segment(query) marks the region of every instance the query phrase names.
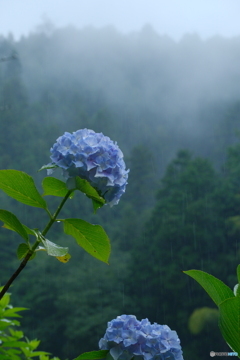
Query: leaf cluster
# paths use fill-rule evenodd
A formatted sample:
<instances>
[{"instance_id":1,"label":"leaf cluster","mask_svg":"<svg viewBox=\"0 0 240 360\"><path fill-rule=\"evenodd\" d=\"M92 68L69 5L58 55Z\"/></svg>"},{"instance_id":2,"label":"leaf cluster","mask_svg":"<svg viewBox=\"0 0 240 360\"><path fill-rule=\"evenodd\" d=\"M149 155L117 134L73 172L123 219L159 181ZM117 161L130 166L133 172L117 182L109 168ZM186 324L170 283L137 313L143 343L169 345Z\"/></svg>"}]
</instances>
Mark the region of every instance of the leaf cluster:
<instances>
[{"instance_id":1,"label":"leaf cluster","mask_svg":"<svg viewBox=\"0 0 240 360\"><path fill-rule=\"evenodd\" d=\"M41 342L38 339L30 340L24 335L23 331L15 329L20 326L20 322L17 319L21 318L20 311L27 310L26 308L17 307L13 307L10 303L10 294L6 293L0 301L0 360L31 360L34 356L40 360L61 360L55 357L53 359L48 352L36 350Z\"/></svg>"},{"instance_id":2,"label":"leaf cluster","mask_svg":"<svg viewBox=\"0 0 240 360\"><path fill-rule=\"evenodd\" d=\"M71 196L75 190L79 190L92 200L94 211L103 206L105 202L103 198L99 196L95 189L85 180L78 178L72 179L69 187L63 182L55 178L45 178L42 184L44 192L42 197L36 187L32 177L25 173L17 170L0 170L0 187L7 195L20 202L27 205L40 208L46 211L50 218L49 222L42 232L37 229L31 229L21 223L17 217L12 213L6 210L0 210L0 220L3 221L5 228L15 231L26 241L19 245L17 253L18 258L22 259L27 257L32 259L36 255L36 251L42 250L46 251L48 255L53 256L63 262L67 262L70 258L67 247L62 247L45 238L46 233L55 221L63 221L65 233L74 237L79 245L86 250L89 254L102 261L108 263L108 259L110 254L110 243L107 235L101 226L97 225L93 225L81 219L57 219L58 214L66 200ZM62 202L55 213L51 214L43 197L47 195L59 196L64 198ZM34 235L36 238L34 245L30 245L29 235Z\"/></svg>"},{"instance_id":3,"label":"leaf cluster","mask_svg":"<svg viewBox=\"0 0 240 360\"><path fill-rule=\"evenodd\" d=\"M234 296L234 292L226 285L222 281L211 275L202 271L196 270L192 270L184 271L184 273L188 275L197 281L204 289L219 308L219 326L222 334L227 344L231 347L233 351L238 353L240 359L240 325L239 321L240 315L240 293L239 289L240 281L240 265L238 265L237 270L238 281L236 293L236 296Z\"/></svg>"}]
</instances>

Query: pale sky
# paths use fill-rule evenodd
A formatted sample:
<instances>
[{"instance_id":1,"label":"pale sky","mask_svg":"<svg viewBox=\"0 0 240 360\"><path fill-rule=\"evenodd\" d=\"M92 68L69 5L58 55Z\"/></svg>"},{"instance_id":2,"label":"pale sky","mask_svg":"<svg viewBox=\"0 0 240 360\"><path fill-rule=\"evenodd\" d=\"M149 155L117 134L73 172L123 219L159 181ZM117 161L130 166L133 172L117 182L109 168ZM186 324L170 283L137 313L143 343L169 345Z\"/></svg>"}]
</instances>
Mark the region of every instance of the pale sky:
<instances>
[{"instance_id":1,"label":"pale sky","mask_svg":"<svg viewBox=\"0 0 240 360\"><path fill-rule=\"evenodd\" d=\"M232 37L240 35L240 0L0 0L0 35L7 35L10 31L17 40L23 35L27 35L35 30L37 26L43 23L44 18L51 20L56 27L63 27L69 25L73 25L78 28L82 28L88 25L92 25L98 28L113 24L120 32L127 33L133 31L138 31L146 24L151 24L156 31L160 34L167 34L178 41L185 33L197 33L204 39L211 37L218 34L227 37Z\"/></svg>"}]
</instances>

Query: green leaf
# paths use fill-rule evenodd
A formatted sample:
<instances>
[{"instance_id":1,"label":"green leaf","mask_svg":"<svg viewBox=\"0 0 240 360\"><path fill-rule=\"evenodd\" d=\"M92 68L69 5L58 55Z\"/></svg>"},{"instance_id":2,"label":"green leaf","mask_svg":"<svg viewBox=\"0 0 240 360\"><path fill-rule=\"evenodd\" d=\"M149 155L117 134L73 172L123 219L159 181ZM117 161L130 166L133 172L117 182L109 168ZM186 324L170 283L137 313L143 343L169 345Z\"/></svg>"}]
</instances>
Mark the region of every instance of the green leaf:
<instances>
[{"instance_id":1,"label":"green leaf","mask_svg":"<svg viewBox=\"0 0 240 360\"><path fill-rule=\"evenodd\" d=\"M0 220L4 223L3 227L10 229L16 232L21 236L27 241L28 241L28 236L26 231L21 223L16 216L12 213L8 211L0 209Z\"/></svg>"},{"instance_id":2,"label":"green leaf","mask_svg":"<svg viewBox=\"0 0 240 360\"><path fill-rule=\"evenodd\" d=\"M45 200L41 196L36 188L32 177L25 173L21 171L13 170L0 170L0 187L6 194L20 202L30 206L42 208L47 210L47 206Z\"/></svg>"},{"instance_id":3,"label":"green leaf","mask_svg":"<svg viewBox=\"0 0 240 360\"><path fill-rule=\"evenodd\" d=\"M105 204L105 200L104 199L104 204L103 203L98 201L94 199L92 199L92 201L94 213L96 213L96 211L100 208Z\"/></svg>"},{"instance_id":4,"label":"green leaf","mask_svg":"<svg viewBox=\"0 0 240 360\"><path fill-rule=\"evenodd\" d=\"M233 289L233 292L235 296L240 296L240 291L239 284L236 284Z\"/></svg>"},{"instance_id":5,"label":"green leaf","mask_svg":"<svg viewBox=\"0 0 240 360\"><path fill-rule=\"evenodd\" d=\"M53 359L51 356L51 359L50 358L49 356L45 355L40 355L39 358L39 360L56 360L61 360L57 357L53 357Z\"/></svg>"},{"instance_id":6,"label":"green leaf","mask_svg":"<svg viewBox=\"0 0 240 360\"><path fill-rule=\"evenodd\" d=\"M235 285L234 290L234 294L239 297L240 297L240 265L238 265L237 268L237 272L238 284Z\"/></svg>"},{"instance_id":7,"label":"green leaf","mask_svg":"<svg viewBox=\"0 0 240 360\"><path fill-rule=\"evenodd\" d=\"M28 343L29 347L32 351L34 350L39 346L40 342L40 340L35 339L30 341L28 339Z\"/></svg>"},{"instance_id":8,"label":"green leaf","mask_svg":"<svg viewBox=\"0 0 240 360\"><path fill-rule=\"evenodd\" d=\"M104 198L100 196L96 190L92 187L88 181L77 176L77 177L69 179L67 182L67 185L70 190L75 189L76 189L82 192L88 197L91 199L92 199L94 211L95 213L97 209L103 206L106 202Z\"/></svg>"},{"instance_id":9,"label":"green leaf","mask_svg":"<svg viewBox=\"0 0 240 360\"><path fill-rule=\"evenodd\" d=\"M0 331L7 329L8 327L13 325L13 326L15 325L11 322L7 322L6 319L1 320L0 318Z\"/></svg>"},{"instance_id":10,"label":"green leaf","mask_svg":"<svg viewBox=\"0 0 240 360\"><path fill-rule=\"evenodd\" d=\"M36 256L36 252L34 252L29 259L30 261L34 259Z\"/></svg>"},{"instance_id":11,"label":"green leaf","mask_svg":"<svg viewBox=\"0 0 240 360\"><path fill-rule=\"evenodd\" d=\"M27 233L34 236L38 236L36 235L36 231L32 229L31 229L25 225L23 224L22 224Z\"/></svg>"},{"instance_id":12,"label":"green leaf","mask_svg":"<svg viewBox=\"0 0 240 360\"><path fill-rule=\"evenodd\" d=\"M60 257L65 255L68 254L68 247L62 247L52 242L47 239L42 239L42 241L45 247L48 254L48 255L56 257Z\"/></svg>"},{"instance_id":13,"label":"green leaf","mask_svg":"<svg viewBox=\"0 0 240 360\"><path fill-rule=\"evenodd\" d=\"M190 270L188 271L182 271L186 274L190 276L196 280L204 289L212 299L218 307L223 301L224 301L234 296L233 291L226 285L220 280L209 274L205 272L198 270Z\"/></svg>"},{"instance_id":14,"label":"green leaf","mask_svg":"<svg viewBox=\"0 0 240 360\"><path fill-rule=\"evenodd\" d=\"M23 259L27 254L30 249L28 245L24 243L20 243L22 244L19 244L17 251L17 256L19 260Z\"/></svg>"},{"instance_id":15,"label":"green leaf","mask_svg":"<svg viewBox=\"0 0 240 360\"><path fill-rule=\"evenodd\" d=\"M237 268L237 274L238 282L240 285L240 265L238 265Z\"/></svg>"},{"instance_id":16,"label":"green leaf","mask_svg":"<svg viewBox=\"0 0 240 360\"><path fill-rule=\"evenodd\" d=\"M226 300L219 305L220 314L219 325L222 334L225 340L232 349L239 354L240 354L240 297L233 297Z\"/></svg>"},{"instance_id":17,"label":"green leaf","mask_svg":"<svg viewBox=\"0 0 240 360\"><path fill-rule=\"evenodd\" d=\"M28 235L29 234L35 236L37 236L35 231L29 228L25 225L21 223L21 224ZM3 227L8 229L11 230L15 231L16 230L12 229L13 228L9 226L5 223Z\"/></svg>"},{"instance_id":18,"label":"green leaf","mask_svg":"<svg viewBox=\"0 0 240 360\"><path fill-rule=\"evenodd\" d=\"M65 197L69 190L64 182L53 177L47 177L43 179L42 186L44 190L43 196L50 195L54 196Z\"/></svg>"},{"instance_id":19,"label":"green leaf","mask_svg":"<svg viewBox=\"0 0 240 360\"><path fill-rule=\"evenodd\" d=\"M9 328L9 331L12 336L17 340L23 338L24 334L23 331L16 331L11 328Z\"/></svg>"},{"instance_id":20,"label":"green leaf","mask_svg":"<svg viewBox=\"0 0 240 360\"><path fill-rule=\"evenodd\" d=\"M46 164L48 165L43 165L38 171L38 172L43 170L52 169L58 168L58 166L54 164Z\"/></svg>"},{"instance_id":21,"label":"green leaf","mask_svg":"<svg viewBox=\"0 0 240 360\"><path fill-rule=\"evenodd\" d=\"M5 293L5 294L0 301L0 307L3 308L4 308L9 304L10 300L10 295L9 293Z\"/></svg>"},{"instance_id":22,"label":"green leaf","mask_svg":"<svg viewBox=\"0 0 240 360\"><path fill-rule=\"evenodd\" d=\"M21 317L21 315L17 314L17 312L27 310L27 308L17 307L13 307L15 308L10 308L4 311L4 317Z\"/></svg>"},{"instance_id":23,"label":"green leaf","mask_svg":"<svg viewBox=\"0 0 240 360\"><path fill-rule=\"evenodd\" d=\"M18 247L17 252L17 256L19 260L24 259L27 254L30 249L29 245L24 243L21 243ZM29 260L33 260L35 258L36 254L36 252L34 251L30 258L29 259Z\"/></svg>"},{"instance_id":24,"label":"green leaf","mask_svg":"<svg viewBox=\"0 0 240 360\"><path fill-rule=\"evenodd\" d=\"M99 207L104 205L105 203L105 199L99 195L97 191L92 187L88 181L79 177L77 177L75 178L76 182L76 185L77 189L86 194L86 196L90 198L96 202L97 203L99 203Z\"/></svg>"},{"instance_id":25,"label":"green leaf","mask_svg":"<svg viewBox=\"0 0 240 360\"><path fill-rule=\"evenodd\" d=\"M50 355L51 353L43 351L35 351L31 353L27 356L29 357L33 357L45 355Z\"/></svg>"},{"instance_id":26,"label":"green leaf","mask_svg":"<svg viewBox=\"0 0 240 360\"><path fill-rule=\"evenodd\" d=\"M86 251L94 257L108 264L108 260L110 255L110 242L108 237L106 233L103 228L99 225L94 225L80 219L66 219L61 221L65 222L64 223L64 231L65 233L74 237L79 245Z\"/></svg>"},{"instance_id":27,"label":"green leaf","mask_svg":"<svg viewBox=\"0 0 240 360\"><path fill-rule=\"evenodd\" d=\"M20 341L8 341L4 342L0 345L3 347L28 347L28 344L26 342Z\"/></svg>"},{"instance_id":28,"label":"green leaf","mask_svg":"<svg viewBox=\"0 0 240 360\"><path fill-rule=\"evenodd\" d=\"M86 352L80 355L76 358L73 360L91 360L104 359L107 355L109 352L109 350L100 350L98 351Z\"/></svg>"}]
</instances>

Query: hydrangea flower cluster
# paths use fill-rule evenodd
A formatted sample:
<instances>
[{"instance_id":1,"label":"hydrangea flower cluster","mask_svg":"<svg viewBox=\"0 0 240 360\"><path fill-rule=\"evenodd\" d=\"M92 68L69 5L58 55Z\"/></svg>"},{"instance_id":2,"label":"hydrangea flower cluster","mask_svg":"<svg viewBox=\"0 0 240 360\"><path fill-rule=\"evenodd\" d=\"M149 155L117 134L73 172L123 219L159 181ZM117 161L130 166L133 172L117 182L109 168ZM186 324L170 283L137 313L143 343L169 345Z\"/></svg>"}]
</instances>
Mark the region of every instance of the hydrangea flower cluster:
<instances>
[{"instance_id":1,"label":"hydrangea flower cluster","mask_svg":"<svg viewBox=\"0 0 240 360\"><path fill-rule=\"evenodd\" d=\"M96 133L92 130L86 129L82 129L72 133L66 132L56 140L56 142L50 150L52 163L51 165L55 165L63 169L64 176L68 178L78 176L86 180L98 191L99 195L103 197L110 206L117 204L121 196L125 191L129 170L127 170L123 158L123 154L117 144L112 141L109 137L105 136L101 133ZM52 174L52 170L48 170L48 174Z\"/></svg>"},{"instance_id":2,"label":"hydrangea flower cluster","mask_svg":"<svg viewBox=\"0 0 240 360\"><path fill-rule=\"evenodd\" d=\"M127 360L140 358L139 356L145 360L183 360L182 352L179 339L176 332L171 330L167 325L151 324L148 319L144 319L139 322L134 315L121 315L109 322L105 335L99 342L99 348L102 350L110 350L110 353L114 360Z\"/></svg>"}]
</instances>

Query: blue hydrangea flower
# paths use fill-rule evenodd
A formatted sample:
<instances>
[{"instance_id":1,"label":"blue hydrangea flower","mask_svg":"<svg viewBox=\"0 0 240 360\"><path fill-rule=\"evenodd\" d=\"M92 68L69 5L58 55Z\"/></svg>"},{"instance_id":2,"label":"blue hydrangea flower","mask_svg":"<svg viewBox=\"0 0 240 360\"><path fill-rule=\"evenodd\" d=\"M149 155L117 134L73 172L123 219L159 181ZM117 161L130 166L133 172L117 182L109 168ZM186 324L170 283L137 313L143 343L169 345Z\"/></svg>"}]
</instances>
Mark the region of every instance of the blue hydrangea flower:
<instances>
[{"instance_id":1,"label":"blue hydrangea flower","mask_svg":"<svg viewBox=\"0 0 240 360\"><path fill-rule=\"evenodd\" d=\"M129 170L127 170L123 158L123 154L116 142L114 143L109 137L105 136L101 133L96 133L92 130L86 129L82 129L72 133L66 132L56 140L56 142L50 150L51 154L52 165L56 165L63 169L64 176L67 178L78 176L88 181L111 206L117 204L120 198L124 192L127 184L128 174ZM54 170L48 170L48 175L52 173Z\"/></svg>"},{"instance_id":2,"label":"blue hydrangea flower","mask_svg":"<svg viewBox=\"0 0 240 360\"><path fill-rule=\"evenodd\" d=\"M99 348L102 350L110 350L110 353L114 360L129 360L133 358L133 360L139 359L139 355L144 360L183 360L183 357L179 339L176 332L171 330L167 325L151 324L148 319L144 319L139 322L134 315L121 315L109 322L105 335L99 342Z\"/></svg>"}]
</instances>

